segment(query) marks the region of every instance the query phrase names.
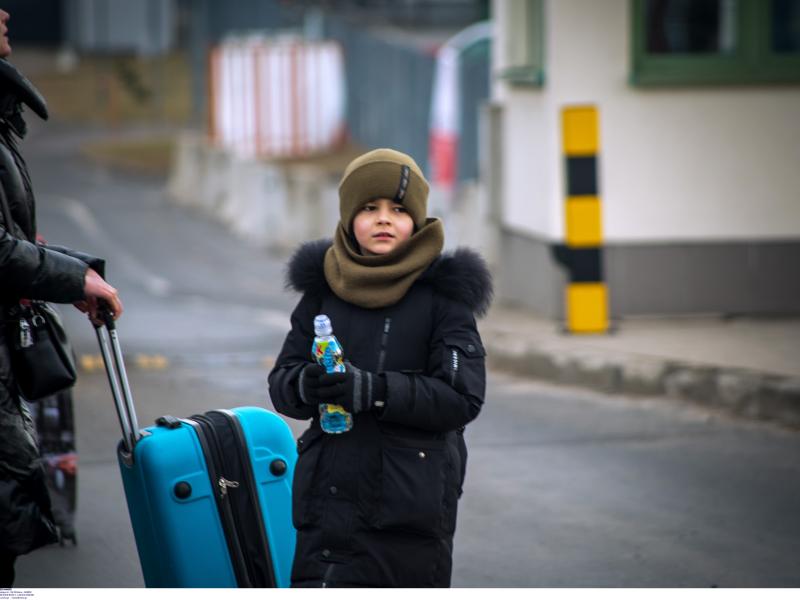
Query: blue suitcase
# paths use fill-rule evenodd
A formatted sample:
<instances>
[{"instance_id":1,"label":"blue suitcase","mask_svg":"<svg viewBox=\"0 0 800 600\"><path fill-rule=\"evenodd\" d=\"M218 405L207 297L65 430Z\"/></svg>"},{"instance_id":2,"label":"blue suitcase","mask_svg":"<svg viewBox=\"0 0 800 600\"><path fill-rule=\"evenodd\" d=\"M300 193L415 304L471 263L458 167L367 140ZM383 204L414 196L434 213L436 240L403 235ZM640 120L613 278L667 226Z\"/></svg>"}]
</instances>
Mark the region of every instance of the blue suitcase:
<instances>
[{"instance_id":1,"label":"blue suitcase","mask_svg":"<svg viewBox=\"0 0 800 600\"><path fill-rule=\"evenodd\" d=\"M146 587L289 587L296 534L291 521L291 486L296 457L296 446L291 430L281 417L265 409L250 407L212 411L186 419L165 416L157 420L156 426L139 431L114 321L106 317L106 328L97 327L97 335L124 436L118 447L118 458L130 516Z\"/></svg>"}]
</instances>

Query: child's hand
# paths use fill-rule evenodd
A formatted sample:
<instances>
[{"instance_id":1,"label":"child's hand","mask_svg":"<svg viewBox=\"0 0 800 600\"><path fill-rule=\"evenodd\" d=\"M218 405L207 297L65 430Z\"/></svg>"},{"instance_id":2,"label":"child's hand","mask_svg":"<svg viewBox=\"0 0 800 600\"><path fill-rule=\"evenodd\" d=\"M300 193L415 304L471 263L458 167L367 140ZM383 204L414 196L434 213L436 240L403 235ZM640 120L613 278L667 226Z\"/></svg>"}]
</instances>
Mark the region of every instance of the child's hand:
<instances>
[{"instance_id":1,"label":"child's hand","mask_svg":"<svg viewBox=\"0 0 800 600\"><path fill-rule=\"evenodd\" d=\"M315 391L321 402L339 405L352 414L363 412L382 407L386 396L386 382L383 376L359 369L351 364L346 362L346 373L323 373L318 380L318 386Z\"/></svg>"},{"instance_id":2,"label":"child's hand","mask_svg":"<svg viewBox=\"0 0 800 600\"><path fill-rule=\"evenodd\" d=\"M321 400L319 396L320 377L327 372L324 367L315 363L310 363L301 371L297 386L299 395L304 404L315 405L319 404Z\"/></svg>"}]
</instances>

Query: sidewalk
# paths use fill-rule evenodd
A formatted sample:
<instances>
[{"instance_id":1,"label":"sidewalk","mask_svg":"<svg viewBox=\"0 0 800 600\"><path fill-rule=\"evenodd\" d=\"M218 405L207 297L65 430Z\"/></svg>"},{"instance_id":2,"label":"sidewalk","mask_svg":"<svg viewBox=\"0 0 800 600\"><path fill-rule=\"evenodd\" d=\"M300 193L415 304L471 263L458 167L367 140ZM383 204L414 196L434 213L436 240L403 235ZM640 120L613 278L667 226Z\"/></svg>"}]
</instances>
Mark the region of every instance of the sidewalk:
<instances>
[{"instance_id":1,"label":"sidewalk","mask_svg":"<svg viewBox=\"0 0 800 600\"><path fill-rule=\"evenodd\" d=\"M615 323L615 330L607 335L569 335L561 331L561 324L548 319L538 318L529 312L495 305L479 324L490 366L520 375L612 393L667 396L725 410L745 417L774 421L790 427L800 427L800 318L750 318L724 319L714 317L630 318Z\"/></svg>"}]
</instances>

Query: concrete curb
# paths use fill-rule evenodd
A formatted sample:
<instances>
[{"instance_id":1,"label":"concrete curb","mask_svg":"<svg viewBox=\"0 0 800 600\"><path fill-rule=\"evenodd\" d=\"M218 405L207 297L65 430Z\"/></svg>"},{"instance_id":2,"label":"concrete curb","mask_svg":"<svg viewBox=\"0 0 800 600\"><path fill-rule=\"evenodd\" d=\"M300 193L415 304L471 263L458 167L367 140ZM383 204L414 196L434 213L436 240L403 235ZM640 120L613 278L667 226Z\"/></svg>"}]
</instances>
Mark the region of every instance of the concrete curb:
<instances>
[{"instance_id":1,"label":"concrete curb","mask_svg":"<svg viewBox=\"0 0 800 600\"><path fill-rule=\"evenodd\" d=\"M800 378L777 375L744 369L696 364L668 359L662 359L629 355L588 352L521 343L515 344L513 340L493 340L490 331L483 331L489 366L500 371L561 384L578 386L603 392L645 396L664 396L690 402L748 418L776 422L791 428L800 428Z\"/></svg>"}]
</instances>

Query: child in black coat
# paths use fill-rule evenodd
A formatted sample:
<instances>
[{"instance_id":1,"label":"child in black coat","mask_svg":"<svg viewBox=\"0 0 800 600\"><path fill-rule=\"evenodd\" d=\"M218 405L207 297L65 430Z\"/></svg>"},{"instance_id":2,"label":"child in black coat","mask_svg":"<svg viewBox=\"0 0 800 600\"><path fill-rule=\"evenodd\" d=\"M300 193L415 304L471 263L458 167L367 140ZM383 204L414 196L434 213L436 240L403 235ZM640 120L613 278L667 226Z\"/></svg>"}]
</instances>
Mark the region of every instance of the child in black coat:
<instances>
[{"instance_id":1,"label":"child in black coat","mask_svg":"<svg viewBox=\"0 0 800 600\"><path fill-rule=\"evenodd\" d=\"M292 327L269 378L271 400L279 412L296 419L313 419L309 428L298 440L298 456L293 485L293 519L298 535L292 575L293 586L449 587L457 503L462 491L467 457L463 427L479 414L485 394L485 355L474 317L487 311L493 290L487 266L477 254L464 248L442 255L444 236L441 220L426 218L428 184L412 157L382 148L359 157L348 166L340 184L340 220L333 240L304 243L289 262L289 285L303 295L291 318ZM347 361L347 372L328 374L312 361L313 321L316 314L328 314ZM353 414L353 429L337 435L323 433L319 423L319 403L339 404Z\"/></svg>"}]
</instances>

